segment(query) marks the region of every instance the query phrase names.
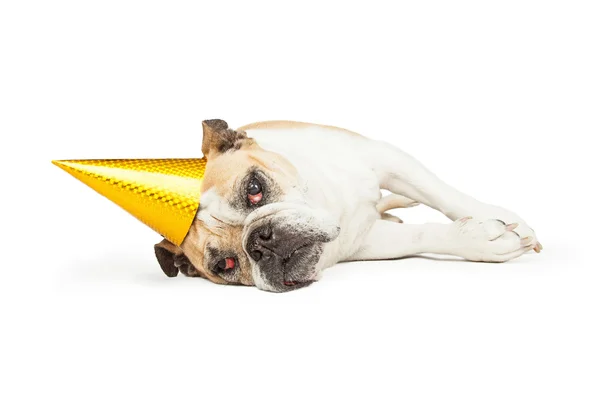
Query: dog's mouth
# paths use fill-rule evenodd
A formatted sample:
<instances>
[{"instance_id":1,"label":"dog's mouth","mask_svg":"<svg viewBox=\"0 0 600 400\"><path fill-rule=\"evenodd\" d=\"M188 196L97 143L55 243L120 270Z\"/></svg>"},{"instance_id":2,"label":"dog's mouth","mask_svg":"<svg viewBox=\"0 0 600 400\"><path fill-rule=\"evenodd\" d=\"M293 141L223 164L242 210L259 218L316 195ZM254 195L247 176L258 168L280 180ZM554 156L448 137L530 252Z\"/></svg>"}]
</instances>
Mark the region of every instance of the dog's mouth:
<instances>
[{"instance_id":1,"label":"dog's mouth","mask_svg":"<svg viewBox=\"0 0 600 400\"><path fill-rule=\"evenodd\" d=\"M281 260L283 277L282 283L285 288L283 291L287 291L294 290L306 287L313 283L315 274L314 265L308 265L313 263L311 263L308 256L314 254L316 245L313 243L306 243L297 248Z\"/></svg>"},{"instance_id":2,"label":"dog's mouth","mask_svg":"<svg viewBox=\"0 0 600 400\"><path fill-rule=\"evenodd\" d=\"M285 287L289 289L285 290L285 291L289 291L298 289L306 287L315 282L311 280L302 282L292 281L285 281L284 284Z\"/></svg>"}]
</instances>

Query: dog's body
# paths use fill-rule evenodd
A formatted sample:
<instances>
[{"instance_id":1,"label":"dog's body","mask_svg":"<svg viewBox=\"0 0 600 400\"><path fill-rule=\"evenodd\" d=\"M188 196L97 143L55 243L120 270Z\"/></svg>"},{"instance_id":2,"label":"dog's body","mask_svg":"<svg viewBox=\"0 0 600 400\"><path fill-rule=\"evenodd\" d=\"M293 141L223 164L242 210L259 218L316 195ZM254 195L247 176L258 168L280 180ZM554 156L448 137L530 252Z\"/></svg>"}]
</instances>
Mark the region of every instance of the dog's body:
<instances>
[{"instance_id":1,"label":"dog's body","mask_svg":"<svg viewBox=\"0 0 600 400\"><path fill-rule=\"evenodd\" d=\"M284 291L305 286L320 278L322 270L344 260L367 260L396 258L423 253L451 254L475 261L501 262L515 258L532 249L542 249L533 232L518 216L504 209L479 202L445 184L413 158L388 144L371 140L344 129L311 124L281 121L255 123L232 131L223 120L211 120L204 123L203 151L208 160L200 207L197 218L180 249L164 241L156 247L164 271L171 277L181 270L188 275L200 275L218 283L240 283L271 291ZM406 225L384 212L389 209L415 205L419 202L442 212L455 223ZM381 189L386 189L394 194L382 199Z\"/></svg>"}]
</instances>

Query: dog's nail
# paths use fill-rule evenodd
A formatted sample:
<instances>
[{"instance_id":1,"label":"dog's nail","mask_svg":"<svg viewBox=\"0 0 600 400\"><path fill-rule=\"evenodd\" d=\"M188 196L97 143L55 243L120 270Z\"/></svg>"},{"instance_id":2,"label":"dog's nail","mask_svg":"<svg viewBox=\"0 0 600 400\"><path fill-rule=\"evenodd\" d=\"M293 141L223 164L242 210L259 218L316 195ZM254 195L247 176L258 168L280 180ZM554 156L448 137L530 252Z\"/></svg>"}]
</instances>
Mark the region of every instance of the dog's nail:
<instances>
[{"instance_id":1,"label":"dog's nail","mask_svg":"<svg viewBox=\"0 0 600 400\"><path fill-rule=\"evenodd\" d=\"M540 251L543 250L543 245L539 242L538 241L537 245Z\"/></svg>"},{"instance_id":2,"label":"dog's nail","mask_svg":"<svg viewBox=\"0 0 600 400\"><path fill-rule=\"evenodd\" d=\"M526 237L522 239L521 240L521 245L526 245L530 243L533 239L533 237L529 236L527 237Z\"/></svg>"},{"instance_id":3,"label":"dog's nail","mask_svg":"<svg viewBox=\"0 0 600 400\"><path fill-rule=\"evenodd\" d=\"M506 226L506 230L508 231L512 231L518 227L520 225L517 223L513 223L511 224Z\"/></svg>"},{"instance_id":4,"label":"dog's nail","mask_svg":"<svg viewBox=\"0 0 600 400\"><path fill-rule=\"evenodd\" d=\"M465 222L474 218L471 216L468 217L464 217L459 220L459 222Z\"/></svg>"},{"instance_id":5,"label":"dog's nail","mask_svg":"<svg viewBox=\"0 0 600 400\"><path fill-rule=\"evenodd\" d=\"M534 250L534 245L532 244L528 245L526 245L521 247L522 251L525 253L529 252L530 250Z\"/></svg>"}]
</instances>

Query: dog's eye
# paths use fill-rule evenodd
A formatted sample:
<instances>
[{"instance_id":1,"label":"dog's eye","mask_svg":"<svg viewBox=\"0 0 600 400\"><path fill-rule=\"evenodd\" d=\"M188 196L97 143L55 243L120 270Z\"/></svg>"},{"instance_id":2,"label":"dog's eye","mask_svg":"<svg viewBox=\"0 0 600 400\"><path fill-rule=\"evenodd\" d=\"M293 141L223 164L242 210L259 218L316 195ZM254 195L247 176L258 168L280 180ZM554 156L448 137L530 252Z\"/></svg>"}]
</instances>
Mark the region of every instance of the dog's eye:
<instances>
[{"instance_id":1,"label":"dog's eye","mask_svg":"<svg viewBox=\"0 0 600 400\"><path fill-rule=\"evenodd\" d=\"M256 204L260 202L262 200L263 196L262 190L262 186L258 179L257 178L253 178L248 182L247 189L247 195L249 200L252 204Z\"/></svg>"},{"instance_id":2,"label":"dog's eye","mask_svg":"<svg viewBox=\"0 0 600 400\"><path fill-rule=\"evenodd\" d=\"M228 271L234 269L236 265L236 259L234 258L229 257L219 261L215 266L215 271L218 272Z\"/></svg>"}]
</instances>

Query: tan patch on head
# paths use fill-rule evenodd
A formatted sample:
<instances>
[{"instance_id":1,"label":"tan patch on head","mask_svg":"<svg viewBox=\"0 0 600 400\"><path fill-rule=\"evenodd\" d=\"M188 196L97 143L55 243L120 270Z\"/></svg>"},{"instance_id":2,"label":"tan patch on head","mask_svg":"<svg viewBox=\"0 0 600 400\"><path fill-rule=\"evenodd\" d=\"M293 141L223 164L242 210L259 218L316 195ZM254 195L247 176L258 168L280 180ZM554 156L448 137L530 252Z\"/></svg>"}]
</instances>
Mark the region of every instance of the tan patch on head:
<instances>
[{"instance_id":1,"label":"tan patch on head","mask_svg":"<svg viewBox=\"0 0 600 400\"><path fill-rule=\"evenodd\" d=\"M333 126L317 124L302 122L282 120L277 120L273 121L267 121L257 122L240 127L238 130L243 131L255 129L301 129L305 128L316 127L333 130L353 136L362 137L362 135L352 131L346 129Z\"/></svg>"},{"instance_id":2,"label":"tan patch on head","mask_svg":"<svg viewBox=\"0 0 600 400\"><path fill-rule=\"evenodd\" d=\"M247 172L254 167L258 168L276 182L284 193L297 181L298 173L294 166L287 160L279 154L264 150L255 143L250 146L233 152L229 152L221 154L210 160L207 164L204 181L203 180L202 192L204 193L211 189L223 199L232 199L236 194L235 192L237 180L245 177Z\"/></svg>"},{"instance_id":3,"label":"tan patch on head","mask_svg":"<svg viewBox=\"0 0 600 400\"><path fill-rule=\"evenodd\" d=\"M195 220L186 238L181 246L182 250L202 276L217 284L232 284L253 285L251 266L242 246L242 233L243 227L227 225L217 220L209 226L202 221ZM225 257L231 257L236 259L236 270L228 274L221 275L213 270L215 264ZM214 257L210 256L212 250Z\"/></svg>"},{"instance_id":4,"label":"tan patch on head","mask_svg":"<svg viewBox=\"0 0 600 400\"><path fill-rule=\"evenodd\" d=\"M222 197L226 197L228 191L232 189L236 179L240 174L245 172L253 165L252 160L249 156L248 152L244 150L237 150L239 151L221 154L217 157L211 159L206 168L204 179L202 186L202 193L209 191L207 190L215 189L217 194Z\"/></svg>"}]
</instances>

